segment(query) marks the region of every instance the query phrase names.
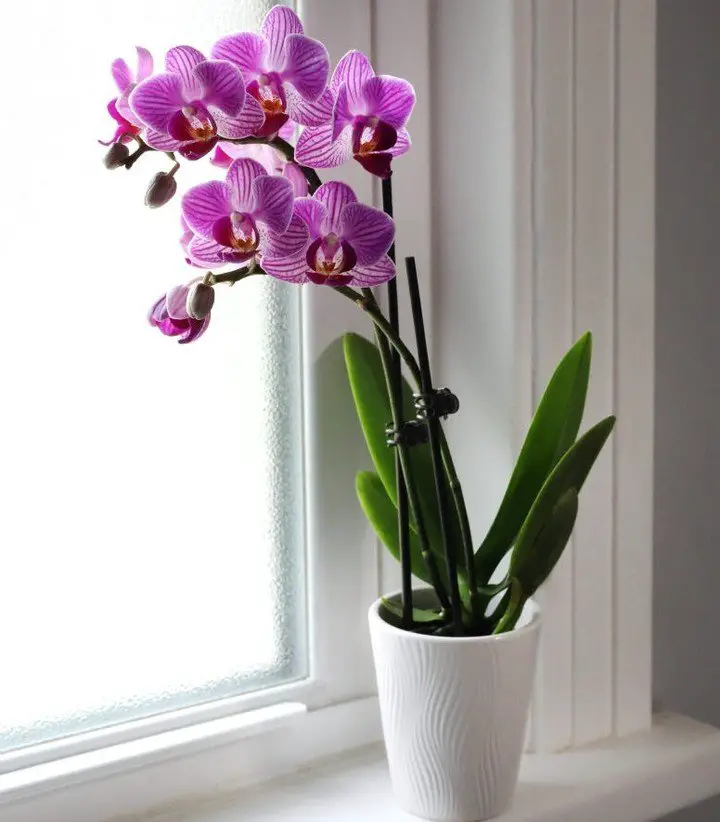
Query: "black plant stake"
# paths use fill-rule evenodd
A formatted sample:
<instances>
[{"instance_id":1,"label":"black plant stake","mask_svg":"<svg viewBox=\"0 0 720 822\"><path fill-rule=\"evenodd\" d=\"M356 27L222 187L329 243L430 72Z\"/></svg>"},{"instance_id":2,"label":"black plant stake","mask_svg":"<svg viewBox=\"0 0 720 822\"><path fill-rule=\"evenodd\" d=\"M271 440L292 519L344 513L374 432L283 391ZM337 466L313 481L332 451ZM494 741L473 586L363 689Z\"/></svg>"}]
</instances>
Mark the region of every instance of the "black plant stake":
<instances>
[{"instance_id":1,"label":"black plant stake","mask_svg":"<svg viewBox=\"0 0 720 822\"><path fill-rule=\"evenodd\" d=\"M449 514L447 504L447 490L444 478L440 449L440 415L436 413L427 413L423 415L427 422L436 494L439 513L441 534L449 582L454 631L456 635L463 635L462 608L458 579L457 564L454 547L450 545L448 528ZM425 403L432 403L435 398L435 393L433 389L416 267L414 257L406 257L405 261L417 347L421 381L421 393Z\"/></svg>"},{"instance_id":2,"label":"black plant stake","mask_svg":"<svg viewBox=\"0 0 720 822\"><path fill-rule=\"evenodd\" d=\"M397 488L398 532L401 564L403 627L407 630L411 630L413 625L412 582L409 523L408 498L400 451L401 446L395 450L395 465ZM391 406L394 411L393 426L397 432L402 425L402 386L401 363L399 352L392 348L389 389L392 393ZM387 283L389 316L390 324L395 332L399 332L399 313L396 277ZM382 179L382 197L383 211L393 218L393 208L391 178ZM395 246L394 241L388 252L391 259L395 262Z\"/></svg>"}]
</instances>

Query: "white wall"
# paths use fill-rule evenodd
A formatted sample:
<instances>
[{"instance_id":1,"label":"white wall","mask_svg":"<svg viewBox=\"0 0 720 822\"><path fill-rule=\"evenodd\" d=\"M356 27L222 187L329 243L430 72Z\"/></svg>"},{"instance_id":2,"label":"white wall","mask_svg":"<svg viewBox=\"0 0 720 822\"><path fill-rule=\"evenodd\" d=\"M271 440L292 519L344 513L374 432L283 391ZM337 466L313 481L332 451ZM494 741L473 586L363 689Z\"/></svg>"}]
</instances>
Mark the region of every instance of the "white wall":
<instances>
[{"instance_id":1,"label":"white wall","mask_svg":"<svg viewBox=\"0 0 720 822\"><path fill-rule=\"evenodd\" d=\"M720 259L718 241L720 230L720 3L715 0L658 0L658 28L656 354L654 681L657 706L720 725L720 430ZM720 817L720 799L671 817L678 822L716 822Z\"/></svg>"}]
</instances>

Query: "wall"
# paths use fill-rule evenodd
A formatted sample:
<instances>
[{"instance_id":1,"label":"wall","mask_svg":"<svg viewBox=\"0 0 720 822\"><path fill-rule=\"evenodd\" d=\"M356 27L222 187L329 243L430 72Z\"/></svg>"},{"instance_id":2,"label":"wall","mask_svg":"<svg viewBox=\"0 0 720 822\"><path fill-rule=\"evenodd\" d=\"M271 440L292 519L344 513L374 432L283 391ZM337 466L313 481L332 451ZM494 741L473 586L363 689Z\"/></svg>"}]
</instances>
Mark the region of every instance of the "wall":
<instances>
[{"instance_id":1,"label":"wall","mask_svg":"<svg viewBox=\"0 0 720 822\"><path fill-rule=\"evenodd\" d=\"M717 515L720 502L720 437L717 426L720 419L720 267L718 263L718 234L720 227L720 4L717 0L658 0L656 359L656 392L654 678L657 707L681 712L720 726L720 522ZM671 817L674 822L714 822L720 818L720 798Z\"/></svg>"}]
</instances>

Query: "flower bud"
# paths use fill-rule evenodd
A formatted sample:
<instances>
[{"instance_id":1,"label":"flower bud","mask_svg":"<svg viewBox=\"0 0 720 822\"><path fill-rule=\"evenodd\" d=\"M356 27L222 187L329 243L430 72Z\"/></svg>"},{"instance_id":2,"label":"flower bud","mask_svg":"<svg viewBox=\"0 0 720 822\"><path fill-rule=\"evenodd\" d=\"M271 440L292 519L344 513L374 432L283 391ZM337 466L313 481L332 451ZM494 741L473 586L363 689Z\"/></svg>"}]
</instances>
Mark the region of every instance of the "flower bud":
<instances>
[{"instance_id":1,"label":"flower bud","mask_svg":"<svg viewBox=\"0 0 720 822\"><path fill-rule=\"evenodd\" d=\"M177 190L177 184L174 178L171 174L164 172L159 172L153 178L147 190L145 197L145 203L148 207L153 208L161 207L169 201L175 194Z\"/></svg>"},{"instance_id":2,"label":"flower bud","mask_svg":"<svg viewBox=\"0 0 720 822\"><path fill-rule=\"evenodd\" d=\"M128 148L124 143L116 142L109 149L104 158L104 164L107 169L114 169L124 165L128 158L130 153Z\"/></svg>"},{"instance_id":3,"label":"flower bud","mask_svg":"<svg viewBox=\"0 0 720 822\"><path fill-rule=\"evenodd\" d=\"M202 320L209 316L214 304L215 295L214 288L201 282L190 285L186 303L186 310L189 316L197 320Z\"/></svg>"}]
</instances>

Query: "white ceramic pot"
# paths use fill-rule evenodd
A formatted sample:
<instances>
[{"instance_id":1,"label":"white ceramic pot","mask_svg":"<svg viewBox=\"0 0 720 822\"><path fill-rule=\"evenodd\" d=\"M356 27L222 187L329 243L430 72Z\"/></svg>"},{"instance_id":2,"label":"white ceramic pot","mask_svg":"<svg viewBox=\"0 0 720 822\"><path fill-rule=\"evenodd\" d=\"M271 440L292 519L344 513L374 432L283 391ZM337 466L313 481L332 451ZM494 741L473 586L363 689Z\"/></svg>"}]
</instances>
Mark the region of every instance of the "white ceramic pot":
<instances>
[{"instance_id":1,"label":"white ceramic pot","mask_svg":"<svg viewBox=\"0 0 720 822\"><path fill-rule=\"evenodd\" d=\"M458 638L425 636L400 630L385 620L382 599L370 607L369 620L385 741L394 795L402 808L413 815L439 822L476 822L498 816L508 808L517 782L535 670L540 617L536 604L528 602L515 630L498 636ZM434 591L415 591L415 607L428 607L433 603Z\"/></svg>"}]
</instances>

